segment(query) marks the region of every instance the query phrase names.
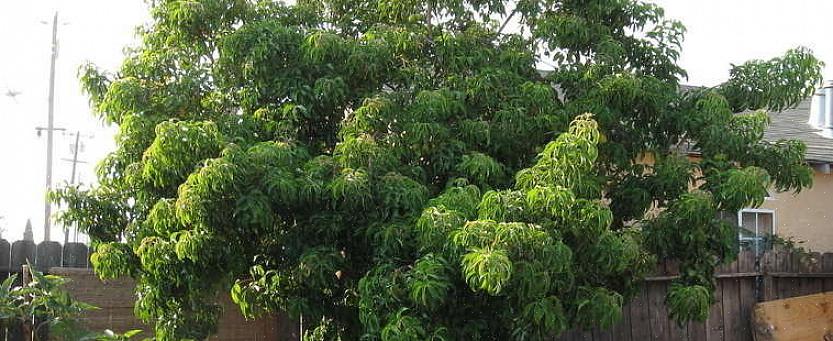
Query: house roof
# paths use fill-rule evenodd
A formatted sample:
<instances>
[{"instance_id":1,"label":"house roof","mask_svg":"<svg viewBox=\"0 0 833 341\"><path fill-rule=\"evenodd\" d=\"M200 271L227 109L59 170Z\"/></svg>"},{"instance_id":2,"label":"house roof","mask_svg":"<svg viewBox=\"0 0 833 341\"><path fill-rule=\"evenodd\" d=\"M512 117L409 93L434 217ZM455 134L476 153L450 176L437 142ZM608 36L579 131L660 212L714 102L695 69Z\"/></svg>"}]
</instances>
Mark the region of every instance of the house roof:
<instances>
[{"instance_id":1,"label":"house roof","mask_svg":"<svg viewBox=\"0 0 833 341\"><path fill-rule=\"evenodd\" d=\"M783 139L795 139L803 141L807 147L805 159L809 162L833 163L833 139L823 137L818 134L821 130L811 126L807 123L809 118L810 112L811 99L808 98L800 103L794 108L789 109L779 112L772 112L769 114L771 122L764 135L765 140L774 142Z\"/></svg>"},{"instance_id":2,"label":"house roof","mask_svg":"<svg viewBox=\"0 0 833 341\"><path fill-rule=\"evenodd\" d=\"M808 123L810 115L811 102L811 98L807 98L799 103L796 107L783 110L779 112L769 112L770 124L764 134L764 140L772 142L785 139L801 140L806 146L805 160L812 163L833 163L833 139L823 137L818 133L822 130L812 126ZM703 88L698 86L684 85L680 85L680 91L690 91L696 89ZM697 153L691 149L688 149L689 153Z\"/></svg>"}]
</instances>

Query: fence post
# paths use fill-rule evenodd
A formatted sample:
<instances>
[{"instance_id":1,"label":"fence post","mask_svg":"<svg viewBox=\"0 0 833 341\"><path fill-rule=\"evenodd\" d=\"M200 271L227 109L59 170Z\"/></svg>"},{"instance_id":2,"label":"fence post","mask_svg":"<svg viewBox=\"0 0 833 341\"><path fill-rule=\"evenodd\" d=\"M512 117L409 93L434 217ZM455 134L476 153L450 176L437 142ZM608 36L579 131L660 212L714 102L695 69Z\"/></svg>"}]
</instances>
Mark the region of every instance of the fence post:
<instances>
[{"instance_id":1,"label":"fence post","mask_svg":"<svg viewBox=\"0 0 833 341\"><path fill-rule=\"evenodd\" d=\"M761 296L759 297L759 301L770 301L774 299L776 295L775 292L774 280L770 273L774 266L778 251L774 250L770 250L765 252L759 264L759 271L762 275L763 279L762 281Z\"/></svg>"}]
</instances>

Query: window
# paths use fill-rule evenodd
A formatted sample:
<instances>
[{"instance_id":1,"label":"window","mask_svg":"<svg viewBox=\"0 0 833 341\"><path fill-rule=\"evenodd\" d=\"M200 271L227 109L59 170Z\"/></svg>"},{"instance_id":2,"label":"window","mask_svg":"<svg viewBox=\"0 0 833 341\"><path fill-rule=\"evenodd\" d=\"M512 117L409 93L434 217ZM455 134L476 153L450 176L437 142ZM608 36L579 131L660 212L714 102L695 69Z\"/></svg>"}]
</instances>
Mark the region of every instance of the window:
<instances>
[{"instance_id":1,"label":"window","mask_svg":"<svg viewBox=\"0 0 833 341\"><path fill-rule=\"evenodd\" d=\"M738 214L739 238L741 249L753 250L757 253L761 253L769 248L770 237L775 233L774 228L775 224L774 211L766 209L742 209Z\"/></svg>"}]
</instances>

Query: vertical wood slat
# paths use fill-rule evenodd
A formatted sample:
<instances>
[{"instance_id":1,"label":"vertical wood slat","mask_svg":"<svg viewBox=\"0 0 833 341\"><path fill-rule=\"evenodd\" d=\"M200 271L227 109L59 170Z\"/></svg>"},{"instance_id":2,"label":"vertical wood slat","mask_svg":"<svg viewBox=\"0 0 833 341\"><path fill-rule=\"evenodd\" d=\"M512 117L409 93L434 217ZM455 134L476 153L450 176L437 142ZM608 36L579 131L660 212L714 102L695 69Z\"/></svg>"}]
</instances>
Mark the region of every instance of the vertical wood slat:
<instances>
[{"instance_id":1,"label":"vertical wood slat","mask_svg":"<svg viewBox=\"0 0 833 341\"><path fill-rule=\"evenodd\" d=\"M631 311L630 302L623 307L622 312L622 317L621 321L611 328L611 341L631 341Z\"/></svg>"},{"instance_id":2,"label":"vertical wood slat","mask_svg":"<svg viewBox=\"0 0 833 341\"><path fill-rule=\"evenodd\" d=\"M740 335L740 310L739 289L739 279L735 278L722 279L723 309L724 340L738 340ZM724 273L730 273L737 272L738 261L723 267Z\"/></svg>"},{"instance_id":3,"label":"vertical wood slat","mask_svg":"<svg viewBox=\"0 0 833 341\"><path fill-rule=\"evenodd\" d=\"M790 264L790 252L776 252L776 257L775 266L772 272L788 272L788 264ZM775 278L774 281L774 286L776 294L775 297L776 300L786 298L787 293L789 289L788 283L789 279L781 278Z\"/></svg>"},{"instance_id":4,"label":"vertical wood slat","mask_svg":"<svg viewBox=\"0 0 833 341\"><path fill-rule=\"evenodd\" d=\"M820 253L816 252L813 252L809 254L807 262L804 262L804 267L801 269L806 271L806 273L817 273L821 272L822 262L822 257ZM808 277L803 285L803 288L805 292L805 295L815 294L823 292L823 278L818 278Z\"/></svg>"},{"instance_id":5,"label":"vertical wood slat","mask_svg":"<svg viewBox=\"0 0 833 341\"><path fill-rule=\"evenodd\" d=\"M826 253L822 255L822 271L828 273L833 273L833 253ZM822 287L824 291L833 291L833 278L825 278L822 283Z\"/></svg>"},{"instance_id":6,"label":"vertical wood slat","mask_svg":"<svg viewBox=\"0 0 833 341\"><path fill-rule=\"evenodd\" d=\"M715 299L715 303L710 306L710 311L709 316L706 322L707 331L707 339L710 341L720 341L724 340L723 306L723 298L722 281L718 280L716 283L716 287L714 293Z\"/></svg>"},{"instance_id":7,"label":"vertical wood slat","mask_svg":"<svg viewBox=\"0 0 833 341\"><path fill-rule=\"evenodd\" d=\"M641 287L630 304L631 320L631 340L647 340L651 339L651 334L650 313L648 301L648 295L647 282L641 286Z\"/></svg>"},{"instance_id":8,"label":"vertical wood slat","mask_svg":"<svg viewBox=\"0 0 833 341\"><path fill-rule=\"evenodd\" d=\"M688 323L688 340L695 341L706 341L708 336L707 329L706 321L702 322L693 321Z\"/></svg>"},{"instance_id":9,"label":"vertical wood slat","mask_svg":"<svg viewBox=\"0 0 833 341\"><path fill-rule=\"evenodd\" d=\"M559 340L562 341L580 341L581 339L581 333L580 329L575 328L565 332L560 336Z\"/></svg>"},{"instance_id":10,"label":"vertical wood slat","mask_svg":"<svg viewBox=\"0 0 833 341\"><path fill-rule=\"evenodd\" d=\"M760 262L760 271L764 273L762 281L762 293L759 294L763 301L767 301L774 300L776 296L775 282L773 278L769 273L774 271L777 254L776 252L766 252Z\"/></svg>"},{"instance_id":11,"label":"vertical wood slat","mask_svg":"<svg viewBox=\"0 0 833 341\"><path fill-rule=\"evenodd\" d=\"M612 328L605 329L600 327L599 327L592 329L592 340L595 341L611 341L615 340L611 332Z\"/></svg>"},{"instance_id":12,"label":"vertical wood slat","mask_svg":"<svg viewBox=\"0 0 833 341\"><path fill-rule=\"evenodd\" d=\"M752 341L751 318L751 314L752 308L757 302L756 292L755 291L757 278L753 277L746 277L739 280L739 298L738 302L740 310L739 317L738 340L743 341ZM738 263L738 272L743 273L748 273L755 272L755 265L756 255L752 252L747 252L739 255Z\"/></svg>"},{"instance_id":13,"label":"vertical wood slat","mask_svg":"<svg viewBox=\"0 0 833 341\"><path fill-rule=\"evenodd\" d=\"M649 312L651 331L651 340L665 340L669 338L668 311L665 304L666 288L667 284L663 281L652 281L646 283ZM665 262L657 265L654 273L661 276L667 275L666 270Z\"/></svg>"},{"instance_id":14,"label":"vertical wood slat","mask_svg":"<svg viewBox=\"0 0 833 341\"><path fill-rule=\"evenodd\" d=\"M803 278L795 278L791 280L790 291L790 297L796 297L804 295L805 290L806 282ZM794 273L802 273L804 270L804 258L802 254L796 253L792 253L790 265L789 272Z\"/></svg>"}]
</instances>

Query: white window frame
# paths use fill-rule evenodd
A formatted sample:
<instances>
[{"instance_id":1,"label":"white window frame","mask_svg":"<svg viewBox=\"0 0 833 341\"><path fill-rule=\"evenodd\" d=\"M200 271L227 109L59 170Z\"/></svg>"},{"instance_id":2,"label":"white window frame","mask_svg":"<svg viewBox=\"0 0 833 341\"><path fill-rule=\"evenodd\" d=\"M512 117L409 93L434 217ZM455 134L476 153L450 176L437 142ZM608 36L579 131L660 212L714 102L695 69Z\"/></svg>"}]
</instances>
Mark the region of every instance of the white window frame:
<instances>
[{"instance_id":1,"label":"white window frame","mask_svg":"<svg viewBox=\"0 0 833 341\"><path fill-rule=\"evenodd\" d=\"M743 213L768 213L772 215L772 228L771 235L775 235L777 232L777 216L775 210L771 209L754 208L746 208L738 211L737 215L737 219L738 229L742 228L743 224ZM760 235L758 225L758 220L756 214L755 225L755 235L758 236ZM755 251L758 255L758 245L756 242L755 247ZM738 234L738 241L742 237L740 231Z\"/></svg>"}]
</instances>

